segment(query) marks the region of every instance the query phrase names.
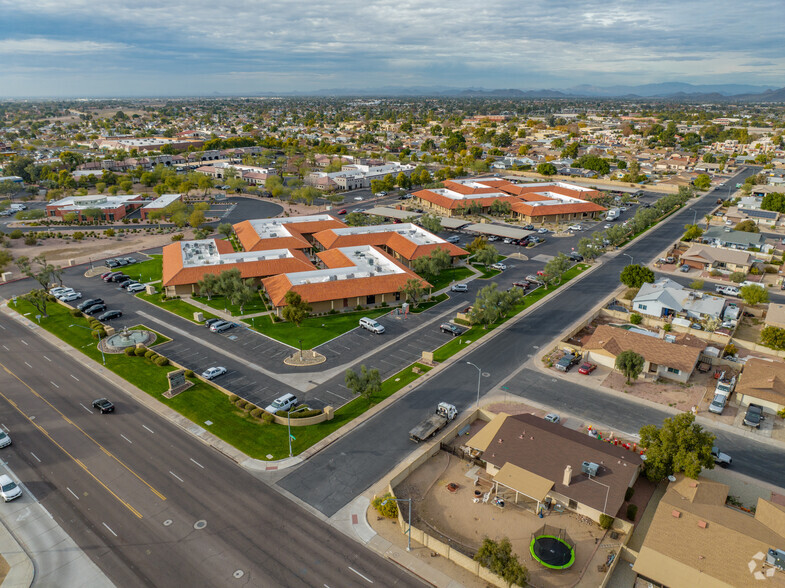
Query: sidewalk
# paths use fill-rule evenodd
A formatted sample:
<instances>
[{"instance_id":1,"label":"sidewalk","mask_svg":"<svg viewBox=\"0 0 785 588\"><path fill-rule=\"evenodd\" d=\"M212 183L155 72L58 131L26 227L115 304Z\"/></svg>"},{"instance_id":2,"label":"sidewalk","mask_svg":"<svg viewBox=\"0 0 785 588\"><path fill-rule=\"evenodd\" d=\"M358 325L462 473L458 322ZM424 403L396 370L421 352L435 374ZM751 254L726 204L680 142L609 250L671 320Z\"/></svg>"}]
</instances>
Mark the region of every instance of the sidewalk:
<instances>
[{"instance_id":1,"label":"sidewalk","mask_svg":"<svg viewBox=\"0 0 785 588\"><path fill-rule=\"evenodd\" d=\"M23 493L21 497L4 505L0 515L3 523L0 527L0 552L12 568L1 585L13 588L30 586L58 588L64 586L74 587L109 588L114 585L36 499L26 486L20 483ZM4 463L3 464L13 478L18 479Z\"/></svg>"}]
</instances>

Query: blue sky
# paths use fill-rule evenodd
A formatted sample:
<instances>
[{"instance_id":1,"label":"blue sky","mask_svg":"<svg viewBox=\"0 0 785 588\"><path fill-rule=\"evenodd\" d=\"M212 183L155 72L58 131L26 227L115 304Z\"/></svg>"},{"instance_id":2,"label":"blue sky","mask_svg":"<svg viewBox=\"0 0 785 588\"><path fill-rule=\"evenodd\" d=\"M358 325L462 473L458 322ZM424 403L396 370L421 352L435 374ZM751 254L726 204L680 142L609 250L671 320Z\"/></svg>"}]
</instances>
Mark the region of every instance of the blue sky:
<instances>
[{"instance_id":1,"label":"blue sky","mask_svg":"<svg viewBox=\"0 0 785 588\"><path fill-rule=\"evenodd\" d=\"M273 2L265 0L137 0L133 2L109 0L0 0L0 96L110 96L247 94L262 92L312 91L327 88L375 88L387 86L438 86L535 89L571 87L578 84L627 85L673 81L701 84L739 83L785 87L785 3L781 0L642 0L569 1L565 0L350 0Z\"/></svg>"}]
</instances>

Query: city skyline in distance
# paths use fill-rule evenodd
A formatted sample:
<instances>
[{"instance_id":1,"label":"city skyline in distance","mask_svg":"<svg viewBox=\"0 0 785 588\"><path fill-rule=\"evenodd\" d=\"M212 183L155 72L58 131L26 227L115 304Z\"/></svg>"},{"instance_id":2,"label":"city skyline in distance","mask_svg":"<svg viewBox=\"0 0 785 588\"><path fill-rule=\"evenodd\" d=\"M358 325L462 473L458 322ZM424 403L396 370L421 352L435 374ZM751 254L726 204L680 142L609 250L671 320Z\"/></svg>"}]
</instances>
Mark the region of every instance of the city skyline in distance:
<instances>
[{"instance_id":1,"label":"city skyline in distance","mask_svg":"<svg viewBox=\"0 0 785 588\"><path fill-rule=\"evenodd\" d=\"M681 3L665 0L636 4L619 0L600 2L534 1L523 5L507 0L484 6L460 0L448 5L431 1L376 2L372 4L341 0L326 5L308 0L293 5L231 0L218 5L200 0L162 4L148 0L130 4L113 1L75 0L68 3L34 0L23 3L0 0L4 18L0 23L0 95L7 97L220 96L365 91L376 88L517 89L524 91L554 90L569 95L614 96L613 87L627 88L668 82L715 86L746 86L751 94L785 86L785 50L780 25L785 18L785 3L761 0L741 4L728 1Z\"/></svg>"}]
</instances>

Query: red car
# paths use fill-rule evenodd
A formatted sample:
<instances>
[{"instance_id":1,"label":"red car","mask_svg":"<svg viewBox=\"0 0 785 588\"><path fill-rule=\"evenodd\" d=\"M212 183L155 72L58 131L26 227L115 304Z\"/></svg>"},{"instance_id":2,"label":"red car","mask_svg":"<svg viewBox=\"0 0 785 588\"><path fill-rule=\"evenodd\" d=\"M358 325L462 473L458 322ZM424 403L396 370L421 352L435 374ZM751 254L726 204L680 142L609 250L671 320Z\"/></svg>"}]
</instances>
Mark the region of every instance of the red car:
<instances>
[{"instance_id":1,"label":"red car","mask_svg":"<svg viewBox=\"0 0 785 588\"><path fill-rule=\"evenodd\" d=\"M342 209L337 212L338 215L343 215L347 214L347 209Z\"/></svg>"},{"instance_id":2,"label":"red car","mask_svg":"<svg viewBox=\"0 0 785 588\"><path fill-rule=\"evenodd\" d=\"M541 270L536 272L538 276L545 276L545 272Z\"/></svg>"},{"instance_id":3,"label":"red car","mask_svg":"<svg viewBox=\"0 0 785 588\"><path fill-rule=\"evenodd\" d=\"M581 374L588 375L592 373L596 368L596 364L588 363L588 362L581 365L578 371Z\"/></svg>"}]
</instances>

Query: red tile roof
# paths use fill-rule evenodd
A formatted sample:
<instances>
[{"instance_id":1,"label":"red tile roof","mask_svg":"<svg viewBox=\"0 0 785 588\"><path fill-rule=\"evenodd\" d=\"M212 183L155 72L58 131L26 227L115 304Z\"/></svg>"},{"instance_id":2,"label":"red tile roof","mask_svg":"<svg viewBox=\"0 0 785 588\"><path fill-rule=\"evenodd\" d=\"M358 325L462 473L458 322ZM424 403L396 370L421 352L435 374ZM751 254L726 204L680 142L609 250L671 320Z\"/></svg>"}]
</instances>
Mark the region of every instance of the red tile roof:
<instances>
[{"instance_id":1,"label":"red tile roof","mask_svg":"<svg viewBox=\"0 0 785 588\"><path fill-rule=\"evenodd\" d=\"M258 251L276 249L301 249L308 248L312 246L304 236L328 229L337 228L345 228L347 225L331 217L331 220L283 223L282 226L292 235L287 237L263 238L257 233L249 219L234 225L235 232L242 246L245 251Z\"/></svg>"},{"instance_id":2,"label":"red tile roof","mask_svg":"<svg viewBox=\"0 0 785 588\"><path fill-rule=\"evenodd\" d=\"M385 246L409 261L431 253L435 249L440 248L447 251L452 257L468 255L468 252L453 244L449 243L424 244L420 245L395 231L374 232L346 235L339 235L333 230L327 230L314 234L314 239L327 249L365 245L373 245L379 247Z\"/></svg>"}]
</instances>

